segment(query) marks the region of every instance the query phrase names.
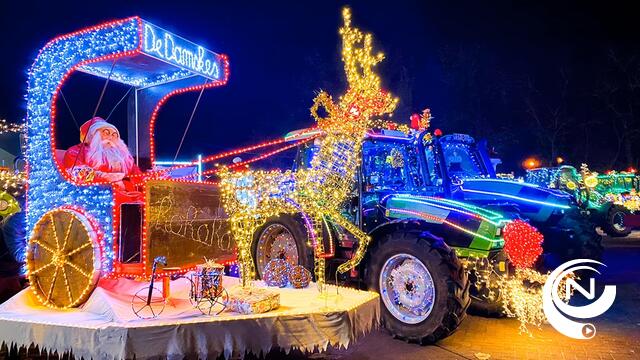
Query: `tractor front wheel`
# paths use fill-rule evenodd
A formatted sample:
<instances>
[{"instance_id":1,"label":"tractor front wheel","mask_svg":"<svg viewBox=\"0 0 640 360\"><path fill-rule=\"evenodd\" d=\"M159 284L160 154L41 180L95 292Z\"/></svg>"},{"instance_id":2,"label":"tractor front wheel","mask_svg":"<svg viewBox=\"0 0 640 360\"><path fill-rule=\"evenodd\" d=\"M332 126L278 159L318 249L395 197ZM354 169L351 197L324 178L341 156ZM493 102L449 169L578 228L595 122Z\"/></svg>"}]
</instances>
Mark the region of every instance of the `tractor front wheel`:
<instances>
[{"instance_id":1,"label":"tractor front wheel","mask_svg":"<svg viewBox=\"0 0 640 360\"><path fill-rule=\"evenodd\" d=\"M469 283L467 274L454 251L440 239L427 236L418 231L401 230L385 235L371 248L366 270L366 281L368 288L379 292L382 304L382 321L387 330L396 337L410 341L424 344L437 342L454 332L463 320L470 302L469 293Z\"/></svg>"},{"instance_id":2,"label":"tractor front wheel","mask_svg":"<svg viewBox=\"0 0 640 360\"><path fill-rule=\"evenodd\" d=\"M78 306L85 302L95 287L100 275L100 251L97 232L85 215L75 209L61 208L46 212L36 224L29 240L27 256L26 260L30 285L39 301L44 305L55 308L69 308Z\"/></svg>"}]
</instances>

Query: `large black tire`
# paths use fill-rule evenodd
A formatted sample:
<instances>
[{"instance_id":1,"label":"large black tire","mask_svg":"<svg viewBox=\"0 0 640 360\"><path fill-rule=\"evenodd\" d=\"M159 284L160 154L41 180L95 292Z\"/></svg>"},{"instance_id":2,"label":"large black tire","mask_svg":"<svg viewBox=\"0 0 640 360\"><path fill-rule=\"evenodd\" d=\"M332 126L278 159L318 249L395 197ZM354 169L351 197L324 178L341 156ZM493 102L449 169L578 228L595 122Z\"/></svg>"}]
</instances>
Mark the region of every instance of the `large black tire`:
<instances>
[{"instance_id":1,"label":"large black tire","mask_svg":"<svg viewBox=\"0 0 640 360\"><path fill-rule=\"evenodd\" d=\"M255 232L252 246L253 256L256 268L256 273L260 279L262 275L259 269L258 256L258 246L259 240L263 233L273 225L280 225L293 236L296 244L298 256L297 265L302 265L314 274L314 268L313 249L307 245L308 234L306 229L302 223L292 216L286 215L282 215L270 219Z\"/></svg>"},{"instance_id":2,"label":"large black tire","mask_svg":"<svg viewBox=\"0 0 640 360\"><path fill-rule=\"evenodd\" d=\"M469 309L469 313L473 315L477 315L485 317L494 318L501 318L506 316L504 309L503 300L500 298L495 301L479 300L473 298Z\"/></svg>"},{"instance_id":3,"label":"large black tire","mask_svg":"<svg viewBox=\"0 0 640 360\"><path fill-rule=\"evenodd\" d=\"M604 221L602 225L602 230L608 235L612 237L624 237L628 236L631 232L631 228L624 225L624 220L629 211L623 206L613 204L608 210L604 217Z\"/></svg>"},{"instance_id":4,"label":"large black tire","mask_svg":"<svg viewBox=\"0 0 640 360\"><path fill-rule=\"evenodd\" d=\"M430 234L416 230L408 230L400 229L395 232L381 236L370 250L370 255L367 260L365 271L365 278L368 289L380 292L380 277L382 269L387 260L398 254L407 254L418 259L421 263L425 265L433 280L435 291L435 300L432 310L423 321L415 324L404 322L395 317L387 308L381 296L382 319L383 325L395 337L411 342L415 342L423 344L434 343L448 336L456 330L466 316L466 311L470 303L469 292L469 283L467 274L452 248L446 245L442 239L436 238Z\"/></svg>"}]
</instances>

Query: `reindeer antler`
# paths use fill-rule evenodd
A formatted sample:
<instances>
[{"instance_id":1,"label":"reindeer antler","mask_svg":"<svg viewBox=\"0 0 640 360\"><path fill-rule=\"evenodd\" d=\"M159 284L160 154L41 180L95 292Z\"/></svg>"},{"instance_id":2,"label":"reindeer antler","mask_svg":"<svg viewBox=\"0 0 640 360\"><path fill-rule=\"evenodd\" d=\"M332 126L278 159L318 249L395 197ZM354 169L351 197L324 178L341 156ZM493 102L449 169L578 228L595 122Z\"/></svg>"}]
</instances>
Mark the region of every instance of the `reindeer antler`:
<instances>
[{"instance_id":1,"label":"reindeer antler","mask_svg":"<svg viewBox=\"0 0 640 360\"><path fill-rule=\"evenodd\" d=\"M374 72L374 67L384 59L384 55L381 51L373 55L373 39L371 34L365 34L357 28L351 26L351 10L346 6L342 12L344 24L339 31L342 38L342 59L348 83L347 92L339 98L338 104L334 104L330 95L323 91L318 94L311 109L312 115L320 125L333 123L335 122L345 124L345 120L352 120L357 119L361 122L360 126L368 127L372 115L381 115L393 112L397 104L398 99L382 90L380 77ZM324 107L328 115L324 118L318 115L319 107Z\"/></svg>"},{"instance_id":2,"label":"reindeer antler","mask_svg":"<svg viewBox=\"0 0 640 360\"><path fill-rule=\"evenodd\" d=\"M372 34L364 34L357 28L351 27L351 12L349 8L344 8L343 13L344 25L339 31L342 37L343 44L342 55L342 60L350 89L361 91L369 91L377 93L380 89L380 79L373 70L374 66L381 62L384 58L384 54L380 52L374 55L372 48Z\"/></svg>"}]
</instances>

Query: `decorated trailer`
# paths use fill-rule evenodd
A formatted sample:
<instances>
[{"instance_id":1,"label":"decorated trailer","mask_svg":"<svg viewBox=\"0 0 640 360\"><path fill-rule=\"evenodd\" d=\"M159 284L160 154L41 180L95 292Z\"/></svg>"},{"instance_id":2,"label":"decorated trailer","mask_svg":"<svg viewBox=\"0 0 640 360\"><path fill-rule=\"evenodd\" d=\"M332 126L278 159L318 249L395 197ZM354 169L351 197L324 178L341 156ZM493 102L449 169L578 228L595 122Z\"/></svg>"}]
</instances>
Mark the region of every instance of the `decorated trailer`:
<instances>
[{"instance_id":1,"label":"decorated trailer","mask_svg":"<svg viewBox=\"0 0 640 360\"><path fill-rule=\"evenodd\" d=\"M166 257L166 266L157 268L157 276L166 277L187 272L202 261L203 256L224 261L234 257L234 245L226 227L225 215L221 208L219 189L215 185L194 181L176 180L151 170L156 151L154 139L155 123L163 104L173 96L185 92L217 87L227 84L229 73L228 57L213 52L158 27L138 17L131 17L106 23L57 37L46 44L40 51L29 72L27 99L28 144L26 154L28 162L27 219L28 248L26 259L31 288L42 304L56 308L74 307L83 303L91 293L100 277L150 278L157 257ZM132 201L125 196L120 196L117 182L82 181L63 166L61 160L65 154L56 144L57 105L61 88L75 71L133 87L128 106L128 144L137 164L144 172L137 177L143 200Z\"/></svg>"}]
</instances>

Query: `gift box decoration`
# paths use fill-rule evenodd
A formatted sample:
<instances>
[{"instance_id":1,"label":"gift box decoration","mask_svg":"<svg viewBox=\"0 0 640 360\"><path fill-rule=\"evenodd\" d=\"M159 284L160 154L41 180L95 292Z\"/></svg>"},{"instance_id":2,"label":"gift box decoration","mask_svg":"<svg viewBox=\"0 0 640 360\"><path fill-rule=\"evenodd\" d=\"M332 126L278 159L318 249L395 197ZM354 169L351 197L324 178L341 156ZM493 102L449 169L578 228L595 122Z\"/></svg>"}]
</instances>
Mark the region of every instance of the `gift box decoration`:
<instances>
[{"instance_id":1,"label":"gift box decoration","mask_svg":"<svg viewBox=\"0 0 640 360\"><path fill-rule=\"evenodd\" d=\"M237 286L229 289L229 300L227 304L227 308L234 312L245 314L253 314L264 313L276 309L280 306L280 294L271 290L263 288L244 288L241 286Z\"/></svg>"}]
</instances>

